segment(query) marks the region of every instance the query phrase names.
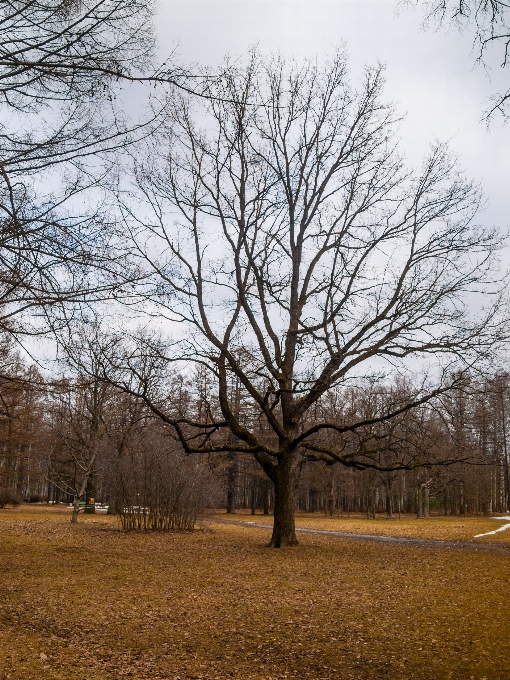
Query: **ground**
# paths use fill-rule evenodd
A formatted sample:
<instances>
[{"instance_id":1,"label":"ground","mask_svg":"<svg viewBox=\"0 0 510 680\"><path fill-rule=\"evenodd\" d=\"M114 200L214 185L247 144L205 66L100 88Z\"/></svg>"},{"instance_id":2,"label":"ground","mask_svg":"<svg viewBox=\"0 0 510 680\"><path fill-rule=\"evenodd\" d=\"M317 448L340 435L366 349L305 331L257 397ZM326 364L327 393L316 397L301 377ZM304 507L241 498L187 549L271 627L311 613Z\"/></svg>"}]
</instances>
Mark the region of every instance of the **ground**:
<instances>
[{"instance_id":1,"label":"ground","mask_svg":"<svg viewBox=\"0 0 510 680\"><path fill-rule=\"evenodd\" d=\"M417 519L415 515L403 515L400 520L397 515L390 520L381 515L374 519L368 519L361 514L325 517L323 513L296 513L296 527L364 534L413 538L448 540L471 540L476 535L490 532L510 522L510 520L498 520L497 517L505 517L509 513L497 513L492 517L434 516L429 520ZM245 522L255 520L259 523L267 523L272 524L273 516L258 515L254 518L246 511L241 511L233 515L227 515L225 511L208 513L211 517ZM494 543L510 545L510 528L505 531L475 540L474 544L485 543Z\"/></svg>"},{"instance_id":2,"label":"ground","mask_svg":"<svg viewBox=\"0 0 510 680\"><path fill-rule=\"evenodd\" d=\"M383 544L312 534L300 534L300 547L281 550L265 549L270 530L209 523L193 534L127 534L120 531L114 518L103 515L81 517L78 526L71 526L67 508L24 507L0 511L0 674L1 680L107 680L121 678L277 680L388 679L510 679L508 586L510 581L510 554L453 549L435 550L407 545ZM415 529L459 539L496 528L502 523L481 518L431 518ZM337 522L352 522L353 532L366 533L379 525L382 534L391 520L327 519L317 517L298 520L342 531ZM400 520L411 535L414 520ZM393 520L392 536L401 530L397 520ZM508 540L510 530L492 537Z\"/></svg>"}]
</instances>

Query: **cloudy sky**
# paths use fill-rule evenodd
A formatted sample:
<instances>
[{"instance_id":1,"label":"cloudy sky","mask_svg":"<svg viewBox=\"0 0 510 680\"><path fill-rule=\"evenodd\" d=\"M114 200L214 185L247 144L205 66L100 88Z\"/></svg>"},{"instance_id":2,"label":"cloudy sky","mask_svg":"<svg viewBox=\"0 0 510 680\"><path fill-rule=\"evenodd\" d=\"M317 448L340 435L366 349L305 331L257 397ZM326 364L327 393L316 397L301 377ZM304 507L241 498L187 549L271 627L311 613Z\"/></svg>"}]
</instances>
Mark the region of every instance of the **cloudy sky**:
<instances>
[{"instance_id":1,"label":"cloudy sky","mask_svg":"<svg viewBox=\"0 0 510 680\"><path fill-rule=\"evenodd\" d=\"M510 139L510 127L495 119L489 130L481 120L491 94L501 90L510 74L502 72L496 61L490 73L474 66L473 37L469 32L461 36L456 30L428 31L421 26L423 17L419 10L397 11L397 2L390 0L161 0L157 22L161 52L166 55L176 48L181 62L200 62L215 65L227 52L233 57L242 57L251 46L258 45L262 52L279 51L289 56L327 58L337 45L345 44L351 59L353 83L365 65L381 61L387 66L387 95L406 116L401 132L403 150L410 162L417 165L434 139L451 140L451 148L460 156L462 166L468 175L482 182L490 205L483 219L504 229L510 224L510 192L507 186L510 167L510 156L507 152Z\"/></svg>"}]
</instances>

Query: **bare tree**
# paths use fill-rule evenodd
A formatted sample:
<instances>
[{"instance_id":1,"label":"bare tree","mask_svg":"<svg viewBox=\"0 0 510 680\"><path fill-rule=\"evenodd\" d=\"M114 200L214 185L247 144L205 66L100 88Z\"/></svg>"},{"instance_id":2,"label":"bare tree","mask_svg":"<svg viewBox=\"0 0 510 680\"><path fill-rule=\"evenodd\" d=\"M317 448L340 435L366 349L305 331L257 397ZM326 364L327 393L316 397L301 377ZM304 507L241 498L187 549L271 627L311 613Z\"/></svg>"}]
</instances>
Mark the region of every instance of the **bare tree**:
<instances>
[{"instance_id":1,"label":"bare tree","mask_svg":"<svg viewBox=\"0 0 510 680\"><path fill-rule=\"evenodd\" d=\"M77 522L81 502L84 498L91 512L95 510L94 476L97 470L102 449L109 444L107 436L109 418L116 419L115 407L115 390L101 379L100 368L93 360L89 362L90 371L86 375L82 373L56 382L52 390L52 427L55 444L50 463L49 475L51 481L73 498L72 523ZM82 355L88 351L86 345L82 350Z\"/></svg>"},{"instance_id":2,"label":"bare tree","mask_svg":"<svg viewBox=\"0 0 510 680\"><path fill-rule=\"evenodd\" d=\"M106 216L108 211L98 195L111 163L111 152L133 144L151 133L160 121L160 108L148 106L150 86L141 91L143 84L170 83L185 87L189 76L171 60L154 66L153 3L137 0L6 0L0 4L0 110L2 117L0 128L0 326L10 333L21 331L20 319L38 307L38 326L29 330L40 332L42 315L58 305L101 299L112 295L115 288L111 236ZM142 110L125 115L123 95L133 98L146 101Z\"/></svg>"},{"instance_id":3,"label":"bare tree","mask_svg":"<svg viewBox=\"0 0 510 680\"><path fill-rule=\"evenodd\" d=\"M323 460L363 469L395 470L422 464L402 450L388 465L360 440L354 448L349 434L389 420L430 400L464 379L463 371L494 351L497 334L503 340L498 294L484 311L470 316L468 306L477 304L476 291L490 290L494 254L501 243L497 234L474 223L481 198L477 187L463 178L444 145L435 144L419 172L408 171L396 150L394 109L382 100L383 75L380 68L368 68L358 91L349 87L346 60L341 53L323 69L312 63L286 65L280 58L262 62L255 54L245 69L231 69L211 92L212 100L202 106L183 96L169 103L169 133L152 147L144 164L138 165L136 202L120 195L126 236L132 243L132 256L152 283L141 291L150 314L168 319L175 331L170 346L145 338L132 345L121 336L104 351L105 373L118 384L142 397L158 415L173 426L186 452L235 451L252 454L275 485L275 514L272 547L296 544L294 525L295 486L301 465L308 460ZM382 375L421 359L436 367L419 387L380 401L370 416L336 421L321 420L317 406L333 390L369 374ZM218 411L212 420L171 416L153 389L168 362L176 366L194 362L205 366L217 384ZM251 403L251 416L240 418L229 385L238 381L243 399Z\"/></svg>"}]
</instances>

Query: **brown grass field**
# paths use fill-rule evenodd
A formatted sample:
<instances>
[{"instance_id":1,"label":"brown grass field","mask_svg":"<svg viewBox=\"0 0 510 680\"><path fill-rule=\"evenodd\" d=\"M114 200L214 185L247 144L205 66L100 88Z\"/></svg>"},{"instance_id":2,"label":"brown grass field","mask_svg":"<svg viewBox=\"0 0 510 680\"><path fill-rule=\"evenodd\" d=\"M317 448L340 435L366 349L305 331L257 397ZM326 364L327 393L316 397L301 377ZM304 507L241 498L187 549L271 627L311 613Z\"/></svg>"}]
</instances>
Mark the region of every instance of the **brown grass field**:
<instances>
[{"instance_id":1,"label":"brown grass field","mask_svg":"<svg viewBox=\"0 0 510 680\"><path fill-rule=\"evenodd\" d=\"M483 517L462 517L440 516L434 517L429 520L417 519L415 515L405 515L399 520L397 514L393 519L389 520L380 515L374 520L362 515L356 515L349 517L326 517L321 513L310 514L306 513L297 513L296 518L296 527L364 534L423 539L454 540L472 540L475 535L491 532L506 524L510 521L499 521L495 518L505 514L497 515L493 518ZM211 517L245 522L255 519L258 523L271 524L273 520L272 516L257 515L254 519L247 511L240 511L235 515L227 515L225 511L209 513ZM477 539L474 543L487 543L510 544L510 529L496 534Z\"/></svg>"},{"instance_id":2,"label":"brown grass field","mask_svg":"<svg viewBox=\"0 0 510 680\"><path fill-rule=\"evenodd\" d=\"M408 545L384 544L302 533L299 547L281 550L265 549L270 530L208 523L193 534L127 534L120 531L115 518L103 515L81 516L78 526L70 526L68 509L24 506L0 511L0 680L112 680L117 678L181 680L388 679L510 679L510 609L508 601L510 554L451 549L432 550ZM372 520L299 516L298 525L351 532L461 539L498 528L502 524L486 518L432 518L428 520ZM489 538L508 542L510 530Z\"/></svg>"}]
</instances>

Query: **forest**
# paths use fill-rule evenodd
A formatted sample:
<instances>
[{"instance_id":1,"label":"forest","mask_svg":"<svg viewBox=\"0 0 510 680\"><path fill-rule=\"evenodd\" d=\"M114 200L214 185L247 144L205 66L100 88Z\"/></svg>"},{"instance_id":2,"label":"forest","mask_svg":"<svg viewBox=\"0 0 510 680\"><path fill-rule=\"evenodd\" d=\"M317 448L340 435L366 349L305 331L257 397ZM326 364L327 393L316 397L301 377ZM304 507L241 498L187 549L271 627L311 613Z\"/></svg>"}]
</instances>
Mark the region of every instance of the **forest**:
<instances>
[{"instance_id":1,"label":"forest","mask_svg":"<svg viewBox=\"0 0 510 680\"><path fill-rule=\"evenodd\" d=\"M228 514L240 509L266 514L274 512L274 491L263 470L250 455L234 452L185 455L172 429L155 416L142 400L96 378L74 373L58 379L47 380L33 367L27 367L7 340L2 346L0 496L2 506L21 503L89 503L88 512L94 511L94 502L108 508L110 514L121 514L124 522L134 522L135 506L156 508L161 521L176 522L175 526L189 529L206 508L227 508ZM429 404L403 414L397 419L360 434L364 440L376 438L377 448L373 453L381 469L360 469L343 465L327 465L324 461L306 462L301 469L296 494L296 509L307 512L321 512L330 517L360 513L398 518L402 513L453 515L506 513L509 506L509 465L507 445L509 377L504 372L482 381L475 381L442 397L440 404ZM219 412L219 407L202 373L187 379L177 375L170 385L162 386L161 401L168 401L168 410L198 420L202 411ZM376 412L378 401L388 399L392 389L406 389L403 385L390 388L378 383L331 395L319 405L328 420L341 423L356 410L365 418ZM403 446L413 462L409 469L384 470L400 458ZM244 418L252 417L246 408Z\"/></svg>"}]
</instances>

